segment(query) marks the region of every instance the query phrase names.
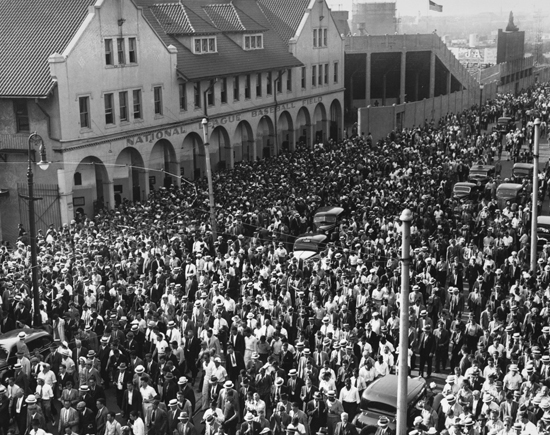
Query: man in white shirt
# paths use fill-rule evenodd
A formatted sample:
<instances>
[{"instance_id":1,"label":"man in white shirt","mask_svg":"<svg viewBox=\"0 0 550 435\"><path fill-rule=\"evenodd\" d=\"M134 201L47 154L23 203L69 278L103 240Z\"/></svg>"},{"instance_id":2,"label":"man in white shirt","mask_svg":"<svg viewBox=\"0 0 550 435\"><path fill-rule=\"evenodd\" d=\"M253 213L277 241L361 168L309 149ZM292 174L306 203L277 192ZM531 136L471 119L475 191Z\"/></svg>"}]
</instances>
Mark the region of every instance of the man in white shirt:
<instances>
[{"instance_id":1,"label":"man in white shirt","mask_svg":"<svg viewBox=\"0 0 550 435\"><path fill-rule=\"evenodd\" d=\"M341 389L339 397L340 402L342 402L344 409L349 415L352 420L354 417L358 406L360 402L360 398L359 393L357 388L351 384L351 379L347 378L345 381L345 386Z\"/></svg>"},{"instance_id":2,"label":"man in white shirt","mask_svg":"<svg viewBox=\"0 0 550 435\"><path fill-rule=\"evenodd\" d=\"M149 426L152 409L154 398L158 395L155 389L149 385L149 377L145 375L140 378L140 392L142 397L143 405L143 414L146 426Z\"/></svg>"},{"instance_id":3,"label":"man in white shirt","mask_svg":"<svg viewBox=\"0 0 550 435\"><path fill-rule=\"evenodd\" d=\"M52 387L48 384L46 384L44 379L39 377L37 380L37 385L35 393L35 396L41 400L41 405L44 412L44 416L47 422L51 421L51 422L55 424L55 421L51 409L51 402L54 397L54 393Z\"/></svg>"},{"instance_id":4,"label":"man in white shirt","mask_svg":"<svg viewBox=\"0 0 550 435\"><path fill-rule=\"evenodd\" d=\"M202 393L202 409L206 410L208 407L208 392L210 381L216 370L216 365L212 360L209 353L205 353L203 356L203 367L204 373Z\"/></svg>"}]
</instances>

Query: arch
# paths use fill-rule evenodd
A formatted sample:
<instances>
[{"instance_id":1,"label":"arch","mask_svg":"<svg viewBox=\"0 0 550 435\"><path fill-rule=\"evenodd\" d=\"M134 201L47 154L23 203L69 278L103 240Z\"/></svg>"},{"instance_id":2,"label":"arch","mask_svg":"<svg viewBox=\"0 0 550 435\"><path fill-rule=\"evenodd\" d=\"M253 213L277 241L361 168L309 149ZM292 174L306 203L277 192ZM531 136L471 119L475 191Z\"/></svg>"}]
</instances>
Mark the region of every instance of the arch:
<instances>
[{"instance_id":1,"label":"arch","mask_svg":"<svg viewBox=\"0 0 550 435\"><path fill-rule=\"evenodd\" d=\"M156 142L151 150L151 152L147 166L149 170L150 189L158 189L161 187L170 187L174 183L179 184L179 165L174 148L171 142L166 139L161 139Z\"/></svg>"},{"instance_id":2,"label":"arch","mask_svg":"<svg viewBox=\"0 0 550 435\"><path fill-rule=\"evenodd\" d=\"M327 116L325 107L322 102L317 104L314 111L313 120L314 138L315 142L326 141L327 135Z\"/></svg>"},{"instance_id":3,"label":"arch","mask_svg":"<svg viewBox=\"0 0 550 435\"><path fill-rule=\"evenodd\" d=\"M254 138L252 128L249 122L242 120L237 126L233 138L234 158L235 162L243 161L250 161L254 160Z\"/></svg>"},{"instance_id":4,"label":"arch","mask_svg":"<svg viewBox=\"0 0 550 435\"><path fill-rule=\"evenodd\" d=\"M209 138L212 169L214 170L233 169L233 158L231 144L227 130L222 126L218 126L212 130Z\"/></svg>"},{"instance_id":5,"label":"arch","mask_svg":"<svg viewBox=\"0 0 550 435\"><path fill-rule=\"evenodd\" d=\"M279 116L277 130L278 138L278 142L279 152L283 151L294 151L294 136L293 123L292 118L288 111L283 111Z\"/></svg>"},{"instance_id":6,"label":"arch","mask_svg":"<svg viewBox=\"0 0 550 435\"><path fill-rule=\"evenodd\" d=\"M147 199L149 192L149 188L148 171L145 167L143 158L140 152L136 149L132 147L125 147L119 154L116 159L113 178L115 203L117 205L124 200L133 201L141 201Z\"/></svg>"},{"instance_id":7,"label":"arch","mask_svg":"<svg viewBox=\"0 0 550 435\"><path fill-rule=\"evenodd\" d=\"M196 132L192 132L187 134L182 143L180 158L181 166L180 172L182 176L190 180L195 180L200 178L205 175L206 168L203 141L200 135Z\"/></svg>"},{"instance_id":8,"label":"arch","mask_svg":"<svg viewBox=\"0 0 550 435\"><path fill-rule=\"evenodd\" d=\"M256 130L256 149L258 158L264 158L272 156L274 153L274 127L272 119L265 115L261 117Z\"/></svg>"},{"instance_id":9,"label":"arch","mask_svg":"<svg viewBox=\"0 0 550 435\"><path fill-rule=\"evenodd\" d=\"M109 178L108 172L102 160L94 156L87 156L80 161L73 174L73 185L72 187L74 210L84 214L89 217L92 217L103 207L113 208L114 204L112 194L112 184Z\"/></svg>"},{"instance_id":10,"label":"arch","mask_svg":"<svg viewBox=\"0 0 550 435\"><path fill-rule=\"evenodd\" d=\"M329 136L332 140L338 141L342 139L342 131L343 127L342 122L342 107L339 99L334 99L330 107L330 117Z\"/></svg>"},{"instance_id":11,"label":"arch","mask_svg":"<svg viewBox=\"0 0 550 435\"><path fill-rule=\"evenodd\" d=\"M307 146L311 146L311 119L309 111L306 107L301 107L297 114L296 123L296 137L298 138L298 142L304 142Z\"/></svg>"}]
</instances>

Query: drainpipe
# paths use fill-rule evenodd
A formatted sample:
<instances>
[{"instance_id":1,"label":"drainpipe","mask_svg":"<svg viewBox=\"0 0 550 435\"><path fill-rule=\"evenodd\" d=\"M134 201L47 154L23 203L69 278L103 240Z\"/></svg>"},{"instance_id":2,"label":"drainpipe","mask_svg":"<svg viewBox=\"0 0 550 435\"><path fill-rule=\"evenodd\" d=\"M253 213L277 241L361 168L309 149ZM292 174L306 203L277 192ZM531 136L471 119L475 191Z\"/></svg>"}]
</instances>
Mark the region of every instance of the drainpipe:
<instances>
[{"instance_id":1,"label":"drainpipe","mask_svg":"<svg viewBox=\"0 0 550 435\"><path fill-rule=\"evenodd\" d=\"M286 70L280 70L276 79L275 78L274 95L275 108L274 113L274 119L275 141L275 147L276 153L279 149L278 138L278 118L277 111L278 107L277 92L277 83L280 82L285 71ZM281 89L282 91L282 87L281 85Z\"/></svg>"}]
</instances>

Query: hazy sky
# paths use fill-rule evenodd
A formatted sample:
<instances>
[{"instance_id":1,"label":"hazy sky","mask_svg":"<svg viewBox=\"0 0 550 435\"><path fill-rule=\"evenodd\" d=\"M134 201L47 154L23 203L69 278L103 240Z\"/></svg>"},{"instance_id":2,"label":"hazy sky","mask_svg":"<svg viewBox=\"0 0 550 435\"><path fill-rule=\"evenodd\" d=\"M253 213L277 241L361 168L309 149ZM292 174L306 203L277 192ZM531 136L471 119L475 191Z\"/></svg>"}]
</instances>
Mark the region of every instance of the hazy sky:
<instances>
[{"instance_id":1,"label":"hazy sky","mask_svg":"<svg viewBox=\"0 0 550 435\"><path fill-rule=\"evenodd\" d=\"M476 14L482 12L496 12L496 13L513 11L517 14L527 12L528 9L539 10L546 14L550 13L550 0L444 0L433 0L434 2L443 6L443 15L461 15ZM407 15L416 15L420 12L421 16L428 14L428 4L429 0L396 0L398 15L402 16ZM327 0L330 7L335 10L347 10L351 11L352 0ZM430 11L430 15L440 15L441 13ZM369 0L368 3L377 1L382 2L387 0ZM366 0L358 0L362 3Z\"/></svg>"}]
</instances>

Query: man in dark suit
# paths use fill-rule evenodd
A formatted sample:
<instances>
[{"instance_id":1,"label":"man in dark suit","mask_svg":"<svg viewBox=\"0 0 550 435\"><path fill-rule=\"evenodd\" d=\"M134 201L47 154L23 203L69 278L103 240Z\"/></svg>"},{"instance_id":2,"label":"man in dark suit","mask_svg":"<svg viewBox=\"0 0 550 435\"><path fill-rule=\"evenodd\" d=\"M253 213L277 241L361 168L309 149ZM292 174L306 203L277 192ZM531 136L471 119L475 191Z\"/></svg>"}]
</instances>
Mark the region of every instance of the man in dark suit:
<instances>
[{"instance_id":1,"label":"man in dark suit","mask_svg":"<svg viewBox=\"0 0 550 435\"><path fill-rule=\"evenodd\" d=\"M158 406L160 402L158 400L154 400L151 412L151 416L149 430L149 435L165 435L168 427L168 419L165 411Z\"/></svg>"},{"instance_id":2,"label":"man in dark suit","mask_svg":"<svg viewBox=\"0 0 550 435\"><path fill-rule=\"evenodd\" d=\"M184 398L188 400L191 403L192 407L192 411L194 415L195 407L195 393L193 389L189 384L188 380L186 377L182 376L178 381L178 385L180 390L182 393Z\"/></svg>"},{"instance_id":3,"label":"man in dark suit","mask_svg":"<svg viewBox=\"0 0 550 435\"><path fill-rule=\"evenodd\" d=\"M190 422L189 416L187 412L181 412L179 417L178 418L179 422L177 428L179 435L198 435L198 432L192 422Z\"/></svg>"},{"instance_id":4,"label":"man in dark suit","mask_svg":"<svg viewBox=\"0 0 550 435\"><path fill-rule=\"evenodd\" d=\"M20 434L26 433L27 413L27 404L25 401L24 394L23 390L18 390L15 397L14 397L11 409L11 415L15 422Z\"/></svg>"},{"instance_id":5,"label":"man in dark suit","mask_svg":"<svg viewBox=\"0 0 550 435\"><path fill-rule=\"evenodd\" d=\"M124 394L128 382L132 382L133 375L127 368L126 363L122 362L118 367L114 374L113 379L115 385L116 391L116 396L117 404L121 409Z\"/></svg>"},{"instance_id":6,"label":"man in dark suit","mask_svg":"<svg viewBox=\"0 0 550 435\"><path fill-rule=\"evenodd\" d=\"M334 431L334 435L358 435L358 431L354 425L348 421L349 415L345 412L341 414L341 422L337 423Z\"/></svg>"},{"instance_id":7,"label":"man in dark suit","mask_svg":"<svg viewBox=\"0 0 550 435\"><path fill-rule=\"evenodd\" d=\"M177 399L173 399L168 402L167 421L168 419L167 426L168 435L172 435L176 429L177 431L177 426L179 422L178 418L180 414L180 411L178 407L178 403Z\"/></svg>"},{"instance_id":8,"label":"man in dark suit","mask_svg":"<svg viewBox=\"0 0 550 435\"><path fill-rule=\"evenodd\" d=\"M289 378L287 383L288 385L288 394L290 402L296 402L300 403L301 408L301 400L300 395L302 388L304 385L304 381L300 378L297 377L297 369L293 369L289 371Z\"/></svg>"},{"instance_id":9,"label":"man in dark suit","mask_svg":"<svg viewBox=\"0 0 550 435\"><path fill-rule=\"evenodd\" d=\"M0 428L3 434L7 434L10 424L10 398L9 400L6 393L7 391L6 386L0 385Z\"/></svg>"},{"instance_id":10,"label":"man in dark suit","mask_svg":"<svg viewBox=\"0 0 550 435\"><path fill-rule=\"evenodd\" d=\"M154 361L151 353L147 353L145 356L145 362L144 366L146 371L149 375L153 384L156 384L158 380L159 372L159 365Z\"/></svg>"},{"instance_id":11,"label":"man in dark suit","mask_svg":"<svg viewBox=\"0 0 550 435\"><path fill-rule=\"evenodd\" d=\"M97 385L95 378L90 378L88 382L89 392L89 393L94 399L95 400L101 399L106 400L105 391L103 387L99 385Z\"/></svg>"},{"instance_id":12,"label":"man in dark suit","mask_svg":"<svg viewBox=\"0 0 550 435\"><path fill-rule=\"evenodd\" d=\"M227 351L225 359L226 363L225 366L229 379L235 383L241 370L245 369L245 365L243 355L239 352L235 350L234 346L231 343L227 345Z\"/></svg>"},{"instance_id":13,"label":"man in dark suit","mask_svg":"<svg viewBox=\"0 0 550 435\"><path fill-rule=\"evenodd\" d=\"M229 337L228 338L228 343L232 345L235 351L236 352L241 353L239 354L244 355L245 347L245 343L244 336L238 332L236 325L233 325L231 328Z\"/></svg>"},{"instance_id":14,"label":"man in dark suit","mask_svg":"<svg viewBox=\"0 0 550 435\"><path fill-rule=\"evenodd\" d=\"M124 418L128 418L131 411L142 412L142 398L141 394L135 387L131 379L127 381L126 388L123 394L121 410Z\"/></svg>"},{"instance_id":15,"label":"man in dark suit","mask_svg":"<svg viewBox=\"0 0 550 435\"><path fill-rule=\"evenodd\" d=\"M78 362L81 356L82 357L86 357L88 353L88 349L82 346L82 341L79 339L75 339L75 347L72 351L72 360L75 362L77 370L78 368Z\"/></svg>"},{"instance_id":16,"label":"man in dark suit","mask_svg":"<svg viewBox=\"0 0 550 435\"><path fill-rule=\"evenodd\" d=\"M25 394L28 394L30 390L29 389L29 377L24 373L22 369L21 364L17 363L14 366L15 371L14 376L14 383L18 386L24 390Z\"/></svg>"},{"instance_id":17,"label":"man in dark suit","mask_svg":"<svg viewBox=\"0 0 550 435\"><path fill-rule=\"evenodd\" d=\"M95 421L97 430L96 435L104 435L106 427L108 410L105 405L105 399L100 398L96 400L96 405L98 409L97 413L95 417Z\"/></svg>"},{"instance_id":18,"label":"man in dark suit","mask_svg":"<svg viewBox=\"0 0 550 435\"><path fill-rule=\"evenodd\" d=\"M82 401L77 404L77 410L80 414L79 421L79 434L96 434L96 427L95 416L92 410L86 406L85 402Z\"/></svg>"},{"instance_id":19,"label":"man in dark suit","mask_svg":"<svg viewBox=\"0 0 550 435\"><path fill-rule=\"evenodd\" d=\"M435 351L436 347L436 341L435 337L432 333L432 327L428 324L423 327L424 332L421 335L419 342L419 348L418 348L420 357L419 370L419 376L423 376L424 368L425 364L427 367L427 376L430 377L432 372L432 363L433 355Z\"/></svg>"},{"instance_id":20,"label":"man in dark suit","mask_svg":"<svg viewBox=\"0 0 550 435\"><path fill-rule=\"evenodd\" d=\"M326 426L326 419L327 415L325 402L323 400L321 393L317 391L313 395L312 400L308 401L306 407L306 411L310 424L310 434L316 434L319 430L319 429Z\"/></svg>"},{"instance_id":21,"label":"man in dark suit","mask_svg":"<svg viewBox=\"0 0 550 435\"><path fill-rule=\"evenodd\" d=\"M193 385L198 372L197 362L201 348L199 339L195 337L193 330L189 330L187 336L185 340L184 349L185 360L186 360L188 370L191 372L191 385Z\"/></svg>"},{"instance_id":22,"label":"man in dark suit","mask_svg":"<svg viewBox=\"0 0 550 435\"><path fill-rule=\"evenodd\" d=\"M378 427L375 433L375 435L394 435L394 431L393 431L388 427L389 423L389 419L383 416L379 418L378 423Z\"/></svg>"}]
</instances>

